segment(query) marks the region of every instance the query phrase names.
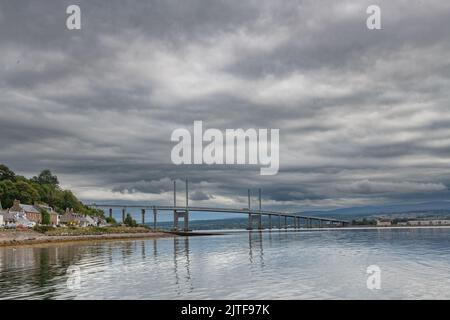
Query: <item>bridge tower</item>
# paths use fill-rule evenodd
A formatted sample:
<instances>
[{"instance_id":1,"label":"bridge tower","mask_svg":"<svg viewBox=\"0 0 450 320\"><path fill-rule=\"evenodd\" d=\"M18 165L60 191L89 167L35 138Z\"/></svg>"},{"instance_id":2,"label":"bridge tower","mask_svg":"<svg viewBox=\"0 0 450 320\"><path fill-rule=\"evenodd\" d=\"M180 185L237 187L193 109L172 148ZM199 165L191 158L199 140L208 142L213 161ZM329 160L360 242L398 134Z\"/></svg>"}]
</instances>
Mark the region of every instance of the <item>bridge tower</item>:
<instances>
[{"instance_id":1,"label":"bridge tower","mask_svg":"<svg viewBox=\"0 0 450 320\"><path fill-rule=\"evenodd\" d=\"M186 205L184 209L177 208L176 199L176 182L174 179L174 215L173 230L178 231L179 229L179 219L182 218L184 219L183 231L187 232L188 230L189 232L189 217L188 196L188 181L187 178L185 182L186 186L185 188L186 190Z\"/></svg>"},{"instance_id":2,"label":"bridge tower","mask_svg":"<svg viewBox=\"0 0 450 320\"><path fill-rule=\"evenodd\" d=\"M253 230L253 221L256 220L258 225L258 229L260 230L264 228L262 228L262 223L261 204L261 189L259 189L259 212L255 213L252 213L251 208L251 202L250 189L248 189L248 212L249 210L248 216L249 220L248 221L248 230Z\"/></svg>"}]
</instances>

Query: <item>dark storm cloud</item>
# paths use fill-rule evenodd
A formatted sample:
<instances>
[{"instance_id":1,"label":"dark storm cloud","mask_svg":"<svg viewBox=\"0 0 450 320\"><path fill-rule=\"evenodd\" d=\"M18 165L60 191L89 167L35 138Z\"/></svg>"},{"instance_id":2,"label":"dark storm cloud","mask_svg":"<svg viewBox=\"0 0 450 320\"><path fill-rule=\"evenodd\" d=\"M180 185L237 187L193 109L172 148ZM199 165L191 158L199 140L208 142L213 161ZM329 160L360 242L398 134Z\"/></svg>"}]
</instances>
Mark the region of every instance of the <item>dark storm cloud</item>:
<instances>
[{"instance_id":1,"label":"dark storm cloud","mask_svg":"<svg viewBox=\"0 0 450 320\"><path fill-rule=\"evenodd\" d=\"M171 201L172 180L177 179L182 189L184 178L190 179L192 202L203 205L246 206L246 188L263 188L263 206L291 210L441 199L448 197L450 149L450 93L450 5L445 1L412 1L378 1L382 11L382 31L368 31L365 25L366 9L371 1L214 1L194 0L160 1L78 1L82 11L82 30L70 31L65 28L65 9L72 1L5 1L0 4L0 160L21 174L32 175L48 167L57 174L65 187L70 187L85 200L117 200L165 203ZM170 159L172 130L181 127L191 130L194 120L203 120L205 128L280 128L280 171L275 177L260 176L258 166L174 166Z\"/></svg>"}]
</instances>

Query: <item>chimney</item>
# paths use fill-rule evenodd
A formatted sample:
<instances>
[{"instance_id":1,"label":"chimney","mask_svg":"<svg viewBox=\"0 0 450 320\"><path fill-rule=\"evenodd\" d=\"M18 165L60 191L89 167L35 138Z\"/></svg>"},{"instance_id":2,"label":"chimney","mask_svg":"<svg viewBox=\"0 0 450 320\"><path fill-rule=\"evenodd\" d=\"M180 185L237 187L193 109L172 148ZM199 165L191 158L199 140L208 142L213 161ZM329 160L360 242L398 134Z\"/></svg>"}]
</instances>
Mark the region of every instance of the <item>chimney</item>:
<instances>
[{"instance_id":1,"label":"chimney","mask_svg":"<svg viewBox=\"0 0 450 320\"><path fill-rule=\"evenodd\" d=\"M15 199L13 203L13 208L12 206L13 211L20 211L21 209L20 205L20 201L16 199Z\"/></svg>"}]
</instances>

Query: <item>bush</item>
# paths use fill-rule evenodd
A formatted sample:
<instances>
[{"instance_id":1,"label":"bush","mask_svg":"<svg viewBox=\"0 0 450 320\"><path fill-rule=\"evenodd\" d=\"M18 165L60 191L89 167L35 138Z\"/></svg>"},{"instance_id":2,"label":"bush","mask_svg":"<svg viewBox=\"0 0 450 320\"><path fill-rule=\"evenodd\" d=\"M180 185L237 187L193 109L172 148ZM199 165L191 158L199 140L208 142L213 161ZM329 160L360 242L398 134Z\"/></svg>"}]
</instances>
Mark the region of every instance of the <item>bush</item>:
<instances>
[{"instance_id":1,"label":"bush","mask_svg":"<svg viewBox=\"0 0 450 320\"><path fill-rule=\"evenodd\" d=\"M33 230L40 233L45 233L49 231L54 229L54 227L46 225L37 225L33 227Z\"/></svg>"},{"instance_id":2,"label":"bush","mask_svg":"<svg viewBox=\"0 0 450 320\"><path fill-rule=\"evenodd\" d=\"M107 223L115 225L116 224L117 224L116 220L115 219L111 217L107 217L106 220Z\"/></svg>"},{"instance_id":3,"label":"bush","mask_svg":"<svg viewBox=\"0 0 450 320\"><path fill-rule=\"evenodd\" d=\"M137 227L137 222L133 219L132 218L130 214L128 213L125 219L124 224L130 227Z\"/></svg>"},{"instance_id":4,"label":"bush","mask_svg":"<svg viewBox=\"0 0 450 320\"><path fill-rule=\"evenodd\" d=\"M42 209L40 210L42 217L42 224L45 225L50 225L51 223L51 217L48 211L44 209Z\"/></svg>"}]
</instances>

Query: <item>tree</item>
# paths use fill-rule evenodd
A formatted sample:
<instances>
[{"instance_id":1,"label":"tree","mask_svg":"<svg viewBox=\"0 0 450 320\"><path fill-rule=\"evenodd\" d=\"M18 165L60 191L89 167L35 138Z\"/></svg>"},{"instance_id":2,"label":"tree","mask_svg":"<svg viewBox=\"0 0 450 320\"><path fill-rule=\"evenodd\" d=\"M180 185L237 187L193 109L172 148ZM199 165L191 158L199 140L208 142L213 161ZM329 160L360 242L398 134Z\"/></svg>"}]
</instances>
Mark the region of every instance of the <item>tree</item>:
<instances>
[{"instance_id":1,"label":"tree","mask_svg":"<svg viewBox=\"0 0 450 320\"><path fill-rule=\"evenodd\" d=\"M17 191L17 196L15 197L23 203L28 204L33 204L34 202L39 200L39 194L37 190L29 183L25 181L19 181L15 183L15 187Z\"/></svg>"},{"instance_id":2,"label":"tree","mask_svg":"<svg viewBox=\"0 0 450 320\"><path fill-rule=\"evenodd\" d=\"M106 220L107 223L115 225L116 224L117 224L116 220L112 217L107 217Z\"/></svg>"},{"instance_id":3,"label":"tree","mask_svg":"<svg viewBox=\"0 0 450 320\"><path fill-rule=\"evenodd\" d=\"M12 206L14 201L18 195L18 192L15 185L12 181L8 180L2 180L4 181L0 181L0 198L2 205L4 208L8 208Z\"/></svg>"},{"instance_id":4,"label":"tree","mask_svg":"<svg viewBox=\"0 0 450 320\"><path fill-rule=\"evenodd\" d=\"M3 207L7 208L12 206L15 198L26 204L32 204L36 201L43 202L54 208L58 212L63 213L66 208L73 208L76 212L93 216L104 217L104 212L98 209L90 208L86 206L69 190L61 190L57 176L52 174L50 170L43 170L39 175L29 179L25 177L17 175L5 165L0 164L0 200Z\"/></svg>"},{"instance_id":5,"label":"tree","mask_svg":"<svg viewBox=\"0 0 450 320\"><path fill-rule=\"evenodd\" d=\"M15 173L9 169L6 165L2 164L0 164L0 181L7 180L14 181L15 179Z\"/></svg>"},{"instance_id":6,"label":"tree","mask_svg":"<svg viewBox=\"0 0 450 320\"><path fill-rule=\"evenodd\" d=\"M124 221L124 224L130 227L137 227L137 222L133 219L129 213L128 213Z\"/></svg>"},{"instance_id":7,"label":"tree","mask_svg":"<svg viewBox=\"0 0 450 320\"><path fill-rule=\"evenodd\" d=\"M58 194L59 195L56 201L56 206L61 209L65 211L65 208L72 208L77 212L85 213L85 209L83 205L70 190L65 190L63 191L59 191Z\"/></svg>"},{"instance_id":8,"label":"tree","mask_svg":"<svg viewBox=\"0 0 450 320\"><path fill-rule=\"evenodd\" d=\"M38 177L33 177L31 181L36 182L40 184L48 184L56 187L59 186L59 182L57 176L52 174L50 170L46 169L41 172Z\"/></svg>"},{"instance_id":9,"label":"tree","mask_svg":"<svg viewBox=\"0 0 450 320\"><path fill-rule=\"evenodd\" d=\"M50 214L47 210L43 209L40 209L40 210L42 217L42 224L45 225L50 225L51 223L51 218Z\"/></svg>"},{"instance_id":10,"label":"tree","mask_svg":"<svg viewBox=\"0 0 450 320\"><path fill-rule=\"evenodd\" d=\"M56 204L58 196L57 194L57 190L52 186L47 184L43 185L39 184L40 183L33 182L32 184L34 188L38 191L40 199L40 201L47 203L50 206L54 207Z\"/></svg>"}]
</instances>

